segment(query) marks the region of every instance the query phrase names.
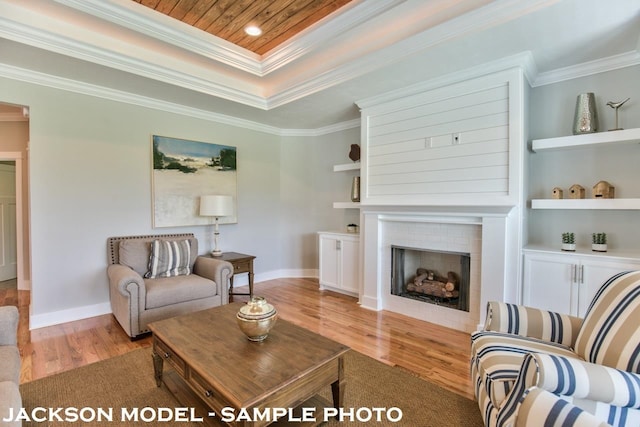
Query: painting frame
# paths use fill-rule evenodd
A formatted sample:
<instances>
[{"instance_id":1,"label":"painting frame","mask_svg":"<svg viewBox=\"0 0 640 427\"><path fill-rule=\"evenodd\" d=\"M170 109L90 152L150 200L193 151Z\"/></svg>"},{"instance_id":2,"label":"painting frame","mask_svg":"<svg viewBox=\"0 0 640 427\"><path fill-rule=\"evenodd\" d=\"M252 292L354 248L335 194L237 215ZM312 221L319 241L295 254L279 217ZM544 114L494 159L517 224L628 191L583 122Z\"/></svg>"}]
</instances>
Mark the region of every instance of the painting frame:
<instances>
[{"instance_id":1,"label":"painting frame","mask_svg":"<svg viewBox=\"0 0 640 427\"><path fill-rule=\"evenodd\" d=\"M216 194L232 196L234 208L231 216L219 218L219 224L228 224L237 223L237 147L223 144L156 135L151 135L152 209L152 228L159 228L190 226L212 224L213 218L199 215L199 196Z\"/></svg>"}]
</instances>

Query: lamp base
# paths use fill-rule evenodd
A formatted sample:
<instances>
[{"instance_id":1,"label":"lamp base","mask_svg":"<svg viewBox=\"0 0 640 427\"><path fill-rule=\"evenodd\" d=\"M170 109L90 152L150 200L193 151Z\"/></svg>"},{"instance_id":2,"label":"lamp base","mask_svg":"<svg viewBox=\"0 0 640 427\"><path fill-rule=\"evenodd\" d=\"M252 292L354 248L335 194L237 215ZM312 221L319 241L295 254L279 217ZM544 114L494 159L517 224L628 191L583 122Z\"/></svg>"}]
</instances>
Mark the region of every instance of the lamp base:
<instances>
[{"instance_id":1,"label":"lamp base","mask_svg":"<svg viewBox=\"0 0 640 427\"><path fill-rule=\"evenodd\" d=\"M223 252L220 250L217 249L212 251L211 250L210 254L215 257L217 257L222 256Z\"/></svg>"}]
</instances>

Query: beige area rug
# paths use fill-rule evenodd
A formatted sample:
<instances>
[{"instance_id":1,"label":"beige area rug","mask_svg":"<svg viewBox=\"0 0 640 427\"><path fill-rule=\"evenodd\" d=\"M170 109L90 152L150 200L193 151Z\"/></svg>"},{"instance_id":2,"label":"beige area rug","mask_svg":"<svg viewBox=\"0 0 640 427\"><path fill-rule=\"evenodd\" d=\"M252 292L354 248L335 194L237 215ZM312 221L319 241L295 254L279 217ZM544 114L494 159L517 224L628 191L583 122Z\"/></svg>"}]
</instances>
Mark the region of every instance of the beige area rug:
<instances>
[{"instance_id":1,"label":"beige area rug","mask_svg":"<svg viewBox=\"0 0 640 427\"><path fill-rule=\"evenodd\" d=\"M345 357L346 390L345 395L345 410L354 409L354 418L365 419L371 410L372 421L346 421L340 422L330 419L325 426L356 426L361 425L422 427L435 426L469 427L482 426L481 416L476 402L462 397L416 377L399 368L391 367L351 350ZM133 425L133 421L122 422L121 408L175 408L180 406L164 387L158 389L155 384L150 349L140 349L127 354L21 385L23 405L29 415L35 407L50 408L78 408L71 411L79 415L82 408L102 408L106 411L113 407L111 422L68 423L56 422L24 422L23 426L62 425L100 425L104 426ZM402 411L402 419L396 422L386 420L386 411L382 422L375 422L375 411L371 408L386 408L397 407ZM157 422L135 423L144 426L203 425L199 423ZM330 398L330 386L320 394L326 398ZM390 418L397 418L398 412L389 412ZM85 418L93 416L91 412L84 412ZM317 411L317 418L322 420L321 411Z\"/></svg>"}]
</instances>

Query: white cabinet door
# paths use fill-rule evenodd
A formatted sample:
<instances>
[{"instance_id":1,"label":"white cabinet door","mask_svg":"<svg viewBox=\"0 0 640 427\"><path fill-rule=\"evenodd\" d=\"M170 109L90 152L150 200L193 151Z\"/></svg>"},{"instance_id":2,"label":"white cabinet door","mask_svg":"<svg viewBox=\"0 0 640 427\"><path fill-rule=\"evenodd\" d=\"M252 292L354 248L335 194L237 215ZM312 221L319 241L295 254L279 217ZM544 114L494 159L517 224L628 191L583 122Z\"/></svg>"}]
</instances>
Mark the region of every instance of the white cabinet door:
<instances>
[{"instance_id":1,"label":"white cabinet door","mask_svg":"<svg viewBox=\"0 0 640 427\"><path fill-rule=\"evenodd\" d=\"M524 259L523 304L529 306L570 315L577 310L577 298L576 294L577 286L575 282L576 268L575 263L572 259L554 255L526 254Z\"/></svg>"},{"instance_id":2,"label":"white cabinet door","mask_svg":"<svg viewBox=\"0 0 640 427\"><path fill-rule=\"evenodd\" d=\"M567 255L555 253L534 253L524 253L523 304L529 306L580 317L584 317L589 306L595 294L605 281L614 275L624 271L640 269L640 261L612 257L583 255L577 254Z\"/></svg>"},{"instance_id":3,"label":"white cabinet door","mask_svg":"<svg viewBox=\"0 0 640 427\"><path fill-rule=\"evenodd\" d=\"M359 238L357 235L326 232L319 232L319 278L320 288L328 287L334 290L343 291L348 294L355 295L359 293L359 279L360 275L359 258Z\"/></svg>"},{"instance_id":4,"label":"white cabinet door","mask_svg":"<svg viewBox=\"0 0 640 427\"><path fill-rule=\"evenodd\" d=\"M359 242L356 240L342 240L341 250L342 284L342 289L354 293L359 293Z\"/></svg>"},{"instance_id":5,"label":"white cabinet door","mask_svg":"<svg viewBox=\"0 0 640 427\"><path fill-rule=\"evenodd\" d=\"M589 306L595 294L604 283L607 280L616 274L621 272L640 269L640 263L635 263L631 261L599 260L595 259L583 259L580 268L579 299L577 316L584 317Z\"/></svg>"},{"instance_id":6,"label":"white cabinet door","mask_svg":"<svg viewBox=\"0 0 640 427\"><path fill-rule=\"evenodd\" d=\"M319 282L321 286L325 286L338 287L340 283L339 276L339 262L338 249L340 242L339 240L333 237L324 235L319 235Z\"/></svg>"}]
</instances>

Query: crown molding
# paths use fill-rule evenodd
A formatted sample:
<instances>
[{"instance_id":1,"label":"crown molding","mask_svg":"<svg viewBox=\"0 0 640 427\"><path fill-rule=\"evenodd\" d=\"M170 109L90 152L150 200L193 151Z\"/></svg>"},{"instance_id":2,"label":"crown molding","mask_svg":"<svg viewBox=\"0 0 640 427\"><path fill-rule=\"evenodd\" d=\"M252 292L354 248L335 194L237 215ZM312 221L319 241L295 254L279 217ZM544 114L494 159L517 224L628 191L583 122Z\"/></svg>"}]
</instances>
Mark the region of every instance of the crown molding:
<instances>
[{"instance_id":1,"label":"crown molding","mask_svg":"<svg viewBox=\"0 0 640 427\"><path fill-rule=\"evenodd\" d=\"M407 0L376 0L376 2L366 2L362 0L354 0L345 7L343 11L335 16L326 17L296 36L268 52L263 57L262 65L263 75L267 75L299 59L322 45L326 45L332 40L350 30L355 28L406 1Z\"/></svg>"},{"instance_id":2,"label":"crown molding","mask_svg":"<svg viewBox=\"0 0 640 427\"><path fill-rule=\"evenodd\" d=\"M538 74L534 80L532 86L535 87L547 85L564 81L623 68L640 64L640 51L636 50L604 58L554 70Z\"/></svg>"},{"instance_id":3,"label":"crown molding","mask_svg":"<svg viewBox=\"0 0 640 427\"><path fill-rule=\"evenodd\" d=\"M94 16L103 20L160 40L164 42L254 75L263 76L261 56L175 19L129 0L53 0L58 3Z\"/></svg>"},{"instance_id":4,"label":"crown molding","mask_svg":"<svg viewBox=\"0 0 640 427\"><path fill-rule=\"evenodd\" d=\"M318 22L301 33L262 56L193 27L180 21L128 0L53 0L58 3L94 16L101 19L163 41L167 43L254 75L263 77L299 59L320 45L329 41L407 0L378 0L374 3L357 0L346 6L339 12Z\"/></svg>"},{"instance_id":5,"label":"crown molding","mask_svg":"<svg viewBox=\"0 0 640 427\"><path fill-rule=\"evenodd\" d=\"M354 120L338 123L315 129L285 129L227 115L216 113L126 92L77 81L0 63L0 77L90 96L186 116L237 127L278 136L318 136L356 127L360 125L360 120ZM29 120L19 114L20 119Z\"/></svg>"}]
</instances>

